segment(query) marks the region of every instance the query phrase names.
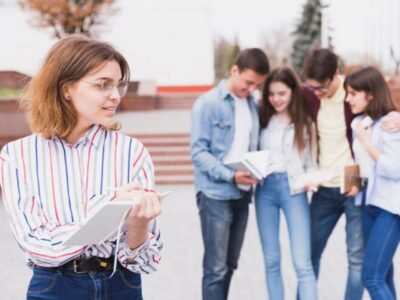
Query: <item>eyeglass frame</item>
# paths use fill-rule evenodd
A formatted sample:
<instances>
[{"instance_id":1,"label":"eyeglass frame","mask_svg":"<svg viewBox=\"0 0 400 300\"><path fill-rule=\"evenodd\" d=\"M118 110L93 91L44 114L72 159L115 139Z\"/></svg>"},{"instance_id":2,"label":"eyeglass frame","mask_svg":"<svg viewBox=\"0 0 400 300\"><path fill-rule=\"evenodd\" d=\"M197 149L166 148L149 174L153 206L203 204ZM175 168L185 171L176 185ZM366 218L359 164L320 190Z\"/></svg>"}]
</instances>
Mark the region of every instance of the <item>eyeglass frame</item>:
<instances>
[{"instance_id":1,"label":"eyeglass frame","mask_svg":"<svg viewBox=\"0 0 400 300\"><path fill-rule=\"evenodd\" d=\"M312 86L308 84L305 84L303 85L312 91L315 92L315 91L320 92L325 92L329 90L331 83L332 85L333 79L328 79L329 81L328 83L322 84L316 87Z\"/></svg>"},{"instance_id":2,"label":"eyeglass frame","mask_svg":"<svg viewBox=\"0 0 400 300\"><path fill-rule=\"evenodd\" d=\"M124 81L121 81L116 84L112 83L110 83L110 80L105 79L95 80L94 81L81 79L78 81L82 82L89 83L93 85L99 89L99 91L103 93L108 92L104 95L107 96L111 95L114 89L116 88L119 95L122 98L127 94L129 83ZM102 90L101 84L105 82L112 84L112 88L107 89L103 88ZM121 91L120 89L122 88L118 86L122 84L123 86Z\"/></svg>"}]
</instances>

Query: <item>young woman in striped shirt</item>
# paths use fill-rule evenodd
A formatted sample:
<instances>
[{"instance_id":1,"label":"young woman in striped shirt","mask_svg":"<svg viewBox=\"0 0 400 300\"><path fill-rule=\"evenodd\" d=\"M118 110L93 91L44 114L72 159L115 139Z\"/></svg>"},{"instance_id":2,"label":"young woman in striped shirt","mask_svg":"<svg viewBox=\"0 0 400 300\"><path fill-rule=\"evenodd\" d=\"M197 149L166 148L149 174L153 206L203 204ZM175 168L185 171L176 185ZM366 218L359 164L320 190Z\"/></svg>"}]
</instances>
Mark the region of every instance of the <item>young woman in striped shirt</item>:
<instances>
[{"instance_id":1,"label":"young woman in striped shirt","mask_svg":"<svg viewBox=\"0 0 400 300\"><path fill-rule=\"evenodd\" d=\"M129 67L124 57L109 44L74 35L61 40L52 47L37 75L33 77L27 88L26 98L23 102L33 134L7 144L0 152L0 181L3 199L13 233L20 247L25 253L28 265L34 270L27 293L27 299L142 299L140 274L154 272L159 262L162 245L159 230L155 218L161 211L159 196L154 192L154 172L152 162L148 152L138 140L121 134L116 131L119 127L114 118L120 99L126 94L129 77ZM140 200L139 204L134 205L127 217L121 234L116 238L97 245L73 246L64 246L63 241L89 216L101 205L108 201L129 200L134 192ZM114 258L118 269L113 274Z\"/></svg>"}]
</instances>

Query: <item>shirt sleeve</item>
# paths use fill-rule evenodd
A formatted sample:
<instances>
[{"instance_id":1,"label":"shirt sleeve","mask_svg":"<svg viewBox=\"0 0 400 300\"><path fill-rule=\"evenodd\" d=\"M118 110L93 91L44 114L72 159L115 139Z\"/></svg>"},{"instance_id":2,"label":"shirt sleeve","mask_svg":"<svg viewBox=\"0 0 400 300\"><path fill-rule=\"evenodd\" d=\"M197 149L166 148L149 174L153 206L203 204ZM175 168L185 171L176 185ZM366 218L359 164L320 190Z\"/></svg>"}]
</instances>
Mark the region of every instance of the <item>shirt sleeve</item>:
<instances>
[{"instance_id":1,"label":"shirt sleeve","mask_svg":"<svg viewBox=\"0 0 400 300\"><path fill-rule=\"evenodd\" d=\"M140 246L135 249L130 249L126 242L126 231L121 234L120 238L119 249L116 250L118 259L123 266L133 272L148 274L157 270L161 257L161 252L163 245L160 236L160 231L157 220L153 219L149 224L148 239ZM155 185L154 174L154 169L152 161L148 151L142 144L140 151L139 149L140 161L132 167L135 168L136 172L132 179L132 183L137 183L145 188L153 190Z\"/></svg>"},{"instance_id":2,"label":"shirt sleeve","mask_svg":"<svg viewBox=\"0 0 400 300\"><path fill-rule=\"evenodd\" d=\"M61 225L53 221L49 221L41 205L41 200L31 190L28 183L24 179L20 169L13 159L12 155L9 156L3 148L0 158L0 182L2 189L2 195L8 218L13 234L19 245L27 254L32 262L38 265L48 267L52 267L60 265L84 251L86 247L79 246L71 247L62 246L63 239L76 229L78 223L70 223Z\"/></svg>"},{"instance_id":3,"label":"shirt sleeve","mask_svg":"<svg viewBox=\"0 0 400 300\"><path fill-rule=\"evenodd\" d=\"M400 132L396 132L392 133L388 132L382 132L382 150L379 156L378 160L376 164L376 170L378 175L384 177L395 180L400 180Z\"/></svg>"},{"instance_id":4,"label":"shirt sleeve","mask_svg":"<svg viewBox=\"0 0 400 300\"><path fill-rule=\"evenodd\" d=\"M117 250L118 254L118 258L120 262L123 266L131 271L144 274L148 274L153 272L157 270L159 263L161 259L161 252L163 245L160 238L160 232L156 218L149 225L149 236L147 240L141 245L135 249L130 249L126 242L126 233L122 234L119 249Z\"/></svg>"},{"instance_id":5,"label":"shirt sleeve","mask_svg":"<svg viewBox=\"0 0 400 300\"><path fill-rule=\"evenodd\" d=\"M316 128L314 123L312 123L311 126L311 136L308 137L306 148L305 166L305 170L308 171L318 170L317 157L318 146L317 143L317 137Z\"/></svg>"}]
</instances>

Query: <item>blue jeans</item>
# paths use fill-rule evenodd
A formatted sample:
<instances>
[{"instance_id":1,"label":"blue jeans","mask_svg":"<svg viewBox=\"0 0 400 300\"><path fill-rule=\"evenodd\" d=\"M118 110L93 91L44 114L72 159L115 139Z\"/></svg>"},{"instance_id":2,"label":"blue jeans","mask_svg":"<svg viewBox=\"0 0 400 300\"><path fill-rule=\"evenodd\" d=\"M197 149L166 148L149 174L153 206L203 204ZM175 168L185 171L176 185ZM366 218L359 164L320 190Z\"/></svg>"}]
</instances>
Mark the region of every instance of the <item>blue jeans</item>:
<instances>
[{"instance_id":1,"label":"blue jeans","mask_svg":"<svg viewBox=\"0 0 400 300\"><path fill-rule=\"evenodd\" d=\"M249 203L251 199L251 192L244 192L242 198L234 200L217 200L209 198L200 192L196 195L199 210L204 248L202 288L202 296L204 300L220 300L227 299L231 278L238 265L238 261L243 242L248 219L249 208Z\"/></svg>"},{"instance_id":2,"label":"blue jeans","mask_svg":"<svg viewBox=\"0 0 400 300\"><path fill-rule=\"evenodd\" d=\"M400 217L378 207L368 205L363 207L362 220L364 238L366 243L362 272L362 282L367 289L370 295L372 300L392 300L396 299L396 295L393 277L394 270L392 261L400 240Z\"/></svg>"},{"instance_id":3,"label":"blue jeans","mask_svg":"<svg viewBox=\"0 0 400 300\"><path fill-rule=\"evenodd\" d=\"M134 273L124 268L119 268L110 280L111 271L85 273L81 274L77 274L71 271L53 270L34 266L33 270L33 274L28 288L27 297L28 300L46 300L50 299L55 300L84 300L91 299L96 300L109 299L122 300L127 299L142 300L141 281L140 274Z\"/></svg>"},{"instance_id":4,"label":"blue jeans","mask_svg":"<svg viewBox=\"0 0 400 300\"><path fill-rule=\"evenodd\" d=\"M341 215L344 213L346 218L346 237L348 265L348 275L344 300L361 300L363 293L363 286L361 280L361 274L364 246L362 233L361 216L361 207L354 205L354 197L348 197L340 193L340 188L332 188L320 187L318 191L313 195L311 205L311 229L312 251L312 261L316 277L318 278L321 257L327 243L328 239L331 234Z\"/></svg>"},{"instance_id":5,"label":"blue jeans","mask_svg":"<svg viewBox=\"0 0 400 300\"><path fill-rule=\"evenodd\" d=\"M284 212L288 227L291 249L292 258L296 272L299 285L299 295L301 300L313 300L317 299L317 292L316 281L311 261L310 220L310 214L306 192L294 195L290 195L287 173L273 173L266 178L263 183L257 187L255 204L258 227L262 245L265 264L268 294L270 300L284 300L284 294L283 282L280 268L281 262L281 254L279 238L280 214L280 210Z\"/></svg>"}]
</instances>

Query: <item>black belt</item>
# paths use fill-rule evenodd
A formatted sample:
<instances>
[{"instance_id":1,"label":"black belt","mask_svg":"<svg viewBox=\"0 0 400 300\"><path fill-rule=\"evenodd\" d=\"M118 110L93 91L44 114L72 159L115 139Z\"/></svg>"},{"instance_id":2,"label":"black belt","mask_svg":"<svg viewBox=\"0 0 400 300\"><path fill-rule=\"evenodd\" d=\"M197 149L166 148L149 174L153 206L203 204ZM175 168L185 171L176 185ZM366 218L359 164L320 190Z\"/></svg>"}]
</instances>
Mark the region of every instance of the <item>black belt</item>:
<instances>
[{"instance_id":1,"label":"black belt","mask_svg":"<svg viewBox=\"0 0 400 300\"><path fill-rule=\"evenodd\" d=\"M111 271L113 268L114 256L107 258L94 257L88 258L80 258L72 260L62 265L57 267L47 268L45 269L56 270L65 270L72 271L78 274L92 272Z\"/></svg>"}]
</instances>

